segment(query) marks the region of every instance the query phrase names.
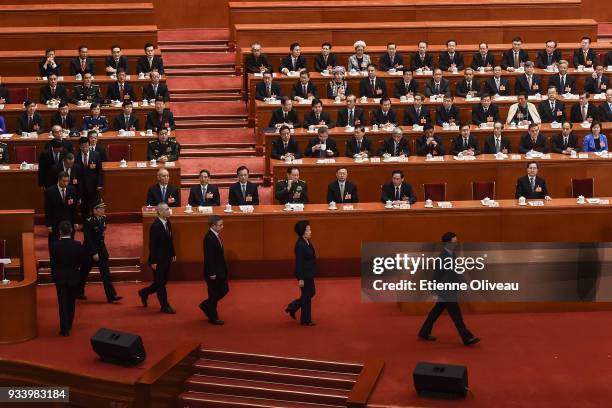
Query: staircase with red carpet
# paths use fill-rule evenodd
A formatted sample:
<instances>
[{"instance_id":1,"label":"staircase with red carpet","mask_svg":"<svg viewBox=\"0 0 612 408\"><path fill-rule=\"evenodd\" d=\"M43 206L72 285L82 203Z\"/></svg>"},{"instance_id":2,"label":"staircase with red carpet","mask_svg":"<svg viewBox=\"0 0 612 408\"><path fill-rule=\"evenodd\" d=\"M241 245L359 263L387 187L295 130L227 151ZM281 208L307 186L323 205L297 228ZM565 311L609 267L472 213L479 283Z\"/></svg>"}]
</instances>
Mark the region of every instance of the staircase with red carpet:
<instances>
[{"instance_id":1,"label":"staircase with red carpet","mask_svg":"<svg viewBox=\"0 0 612 408\"><path fill-rule=\"evenodd\" d=\"M186 382L186 391L179 396L176 406L184 408L243 408L247 407L266 408L333 408L346 407L349 396L356 383L363 368L362 364L341 363L261 355L209 350L201 349L200 358L193 366L194 374Z\"/></svg>"},{"instance_id":2,"label":"staircase with red carpet","mask_svg":"<svg viewBox=\"0 0 612 408\"><path fill-rule=\"evenodd\" d=\"M158 35L158 43L163 55L168 87L171 93L171 106L176 122L177 128L175 135L181 146L181 172L182 200L185 205L188 195L188 188L197 182L199 171L205 168L210 170L215 184L221 187L222 202L226 201L228 185L235 180L235 169L241 165L247 165L251 171L252 181L259 183L263 182L263 158L257 155L254 129L248 127L248 114L246 105L242 96L242 78L237 74L235 63L236 57L230 37L230 32L226 29L187 29L183 30L159 30Z\"/></svg>"}]
</instances>

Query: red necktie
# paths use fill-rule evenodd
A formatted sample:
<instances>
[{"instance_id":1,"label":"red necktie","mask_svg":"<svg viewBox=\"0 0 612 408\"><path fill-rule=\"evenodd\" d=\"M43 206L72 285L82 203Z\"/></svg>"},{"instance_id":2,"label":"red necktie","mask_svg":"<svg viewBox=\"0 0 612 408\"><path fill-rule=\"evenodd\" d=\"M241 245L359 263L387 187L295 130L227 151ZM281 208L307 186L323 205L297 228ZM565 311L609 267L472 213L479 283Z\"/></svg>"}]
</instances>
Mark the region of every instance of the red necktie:
<instances>
[{"instance_id":1,"label":"red necktie","mask_svg":"<svg viewBox=\"0 0 612 408\"><path fill-rule=\"evenodd\" d=\"M124 96L124 91L123 84L120 84L119 86L120 100L123 100L124 99L123 94Z\"/></svg>"},{"instance_id":2,"label":"red necktie","mask_svg":"<svg viewBox=\"0 0 612 408\"><path fill-rule=\"evenodd\" d=\"M81 59L81 69L84 73L86 66L86 61L85 59Z\"/></svg>"}]
</instances>

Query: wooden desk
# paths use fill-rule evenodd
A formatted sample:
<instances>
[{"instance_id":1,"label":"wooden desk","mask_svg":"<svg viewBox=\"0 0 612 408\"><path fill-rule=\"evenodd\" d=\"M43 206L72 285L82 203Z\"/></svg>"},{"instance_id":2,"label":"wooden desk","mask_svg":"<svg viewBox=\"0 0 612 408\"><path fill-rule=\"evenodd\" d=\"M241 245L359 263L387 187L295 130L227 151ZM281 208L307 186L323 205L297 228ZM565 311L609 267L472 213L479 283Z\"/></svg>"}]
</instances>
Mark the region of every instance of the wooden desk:
<instances>
[{"instance_id":1,"label":"wooden desk","mask_svg":"<svg viewBox=\"0 0 612 408\"><path fill-rule=\"evenodd\" d=\"M496 181L496 199L514 199L517 178L525 175L528 162L523 154L520 160L496 160L493 155L483 155L476 156L475 161L462 161L454 160L453 156L445 156L443 161L428 161L423 157L409 157L406 162L356 163L353 159L338 157L333 164L316 164L317 159L305 158L302 164L295 165L300 169L300 178L308 183L308 194L311 203L325 203L328 184L335 180L335 172L338 166L345 166L348 170L349 180L357 185L359 198L363 202L372 202L379 201L381 196L381 186L391 180L391 172L396 169L403 170L406 182L412 185L418 201L424 201L423 183L447 182L447 200L471 200L471 181ZM595 177L595 194L603 196L612 196L612 184L608 178L612 169L612 158L598 158L591 154L589 159L574 159L558 154L551 154L551 159L535 159L540 165L539 175L546 180L549 193L553 198L571 197L571 178L584 178ZM289 165L280 161L272 160L273 185L279 180L286 178L286 170Z\"/></svg>"},{"instance_id":2,"label":"wooden desk","mask_svg":"<svg viewBox=\"0 0 612 408\"><path fill-rule=\"evenodd\" d=\"M120 168L117 162L107 162L103 164L104 170L104 189L101 193L107 205L107 213L139 213L142 206L146 201L146 195L148 188L156 183L156 173L162 166L150 167L147 162L147 167L137 167L137 162L128 162L128 168ZM0 195L0 209L14 209L33 208L37 215L44 213L43 194L38 186L36 169L26 170L20 170L19 165L11 164L9 170L0 170L0 183L7 192L15 192ZM180 164L177 160L176 166L167 168L170 173L171 184L180 184Z\"/></svg>"},{"instance_id":3,"label":"wooden desk","mask_svg":"<svg viewBox=\"0 0 612 408\"><path fill-rule=\"evenodd\" d=\"M517 241L554 241L577 242L606 241L612 239L612 205L577 205L574 199L555 199L541 207L518 207L516 200L501 201L498 208L483 207L478 201L456 201L451 209L425 209L419 201L408 210L385 210L382 203L357 203L352 211L328 210L326 204L307 204L304 212L284 212L282 205L258 205L252 214L233 213L225 214L222 207L214 207L214 213L223 216L225 228L222 233L230 278L294 277L294 245L296 237L293 231L294 223L302 219L310 220L313 232L313 242L317 250L317 265L320 275L358 275L360 270L359 262L362 242L424 241L438 242L442 234L451 229L459 235L462 241L480 242ZM208 229L208 214L185 214L182 208L175 208L172 216L174 243L177 254L177 263L172 266L171 279L201 279L203 257L201 240ZM145 265L148 255L148 232L155 215L151 213L143 213L143 252L141 261L149 274L149 268ZM581 222L567 222L578 218Z\"/></svg>"},{"instance_id":4,"label":"wooden desk","mask_svg":"<svg viewBox=\"0 0 612 408\"><path fill-rule=\"evenodd\" d=\"M18 118L24 110L23 104L5 104L2 110L0 108L0 116L4 117L8 131L15 132ZM73 104L69 104L70 110L76 121L76 126L78 130L82 129L83 117L90 115L90 109L85 106L81 107ZM38 104L37 112L41 114L43 118L44 130L49 131L51 127L51 119L53 114L59 108L51 108L43 104ZM153 105L142 106L139 102L138 106L133 107L133 114L138 116L141 130L145 129L146 118L147 114L155 109ZM110 127L112 128L116 116L122 113L122 107L101 107L101 115L106 116Z\"/></svg>"},{"instance_id":5,"label":"wooden desk","mask_svg":"<svg viewBox=\"0 0 612 408\"><path fill-rule=\"evenodd\" d=\"M353 137L354 132L346 132L343 127L330 129L329 134L336 142L341 158L346 156L346 142ZM275 132L263 132L265 151L265 175L271 175L271 160L270 156L273 141L280 136ZM526 129L512 128L505 124L503 135L509 138L514 152L518 152L521 137L528 133ZM306 129L298 128L292 136L298 143L300 150L303 154L309 141L317 137L316 133L310 132ZM369 126L365 136L372 141L374 149L377 153L383 141L391 136L391 132L382 130L372 131ZM458 136L459 132L455 130L446 130L436 124L434 133L441 138L446 152L450 151L452 139ZM405 136L409 138L412 154L416 156L416 139L422 136L423 132L414 130L409 126L400 126ZM484 143L486 138L492 135L492 129L483 129L472 124L470 133L478 138L481 149L484 149ZM552 129L550 124L540 124L541 131L547 138L549 147L551 144L552 135L560 133L560 129ZM579 138L579 147L581 147L583 137L591 131L587 128L583 128L578 124L574 124L573 133ZM612 128L612 123L603 123L603 132L607 134Z\"/></svg>"},{"instance_id":6,"label":"wooden desk","mask_svg":"<svg viewBox=\"0 0 612 408\"><path fill-rule=\"evenodd\" d=\"M125 160L147 160L147 151L149 141L157 139L157 136L141 136L139 131L136 136L119 136L117 131L110 131L100 135L97 141L107 147L110 145L116 145L129 144L131 149L131 156ZM48 133L39 134L38 138L23 138L13 133L10 138L0 138L0 142L8 143L11 163L17 163L15 155L15 147L22 146L36 146L37 160L39 155L43 150L45 145L51 138ZM75 151L78 151L78 138L69 138L74 147Z\"/></svg>"}]
</instances>

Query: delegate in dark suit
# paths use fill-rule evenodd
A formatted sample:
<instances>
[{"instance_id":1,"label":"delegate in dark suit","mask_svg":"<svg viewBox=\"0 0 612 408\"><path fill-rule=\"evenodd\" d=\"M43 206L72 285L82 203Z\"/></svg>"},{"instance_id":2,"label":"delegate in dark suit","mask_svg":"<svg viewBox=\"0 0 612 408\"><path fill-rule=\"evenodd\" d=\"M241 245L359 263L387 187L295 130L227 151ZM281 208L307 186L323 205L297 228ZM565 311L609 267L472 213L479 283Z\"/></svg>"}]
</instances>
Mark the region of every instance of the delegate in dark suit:
<instances>
[{"instance_id":1,"label":"delegate in dark suit","mask_svg":"<svg viewBox=\"0 0 612 408\"><path fill-rule=\"evenodd\" d=\"M573 54L573 59L572 57L574 67L576 68L580 65L587 67L595 67L598 63L597 52L592 49L587 50L586 59L582 49L576 49Z\"/></svg>"},{"instance_id":2,"label":"delegate in dark suit","mask_svg":"<svg viewBox=\"0 0 612 408\"><path fill-rule=\"evenodd\" d=\"M473 55L472 61L470 66L475 70L477 70L481 67L494 67L496 66L495 62L495 58L493 54L489 53L489 52L484 56L478 52Z\"/></svg>"},{"instance_id":3,"label":"delegate in dark suit","mask_svg":"<svg viewBox=\"0 0 612 408\"><path fill-rule=\"evenodd\" d=\"M263 66L269 71L272 71L273 68L269 62L267 56L262 53L256 59L253 54L249 53L245 59L245 67L246 73L260 73L261 71L260 67Z\"/></svg>"},{"instance_id":4,"label":"delegate in dark suit","mask_svg":"<svg viewBox=\"0 0 612 408\"><path fill-rule=\"evenodd\" d=\"M598 109L594 104L589 103L587 107L586 118L583 119L582 111L582 107L578 104L574 104L571 109L570 114L570 118L573 123L580 123L590 118L594 121L599 120Z\"/></svg>"},{"instance_id":5,"label":"delegate in dark suit","mask_svg":"<svg viewBox=\"0 0 612 408\"><path fill-rule=\"evenodd\" d=\"M354 184L349 181L345 181L344 186L344 194L341 194L340 186L338 181L334 181L328 185L327 196L327 202L344 203L359 203L358 197L357 188Z\"/></svg>"},{"instance_id":6,"label":"delegate in dark suit","mask_svg":"<svg viewBox=\"0 0 612 408\"><path fill-rule=\"evenodd\" d=\"M83 162L83 156L81 152L77 152L75 155L75 163L79 165L82 173L81 176L82 181L81 192L81 210L82 218L85 219L88 217L91 210L91 206L98 200L98 187L103 187L103 169L101 157L97 152L90 150L88 154L87 163Z\"/></svg>"},{"instance_id":7,"label":"delegate in dark suit","mask_svg":"<svg viewBox=\"0 0 612 408\"><path fill-rule=\"evenodd\" d=\"M404 182L400 185L399 194L396 194L396 188L391 181L387 183L382 186L381 202L385 203L388 201L407 201L411 204L415 203L417 199L415 194L410 184Z\"/></svg>"},{"instance_id":8,"label":"delegate in dark suit","mask_svg":"<svg viewBox=\"0 0 612 408\"><path fill-rule=\"evenodd\" d=\"M404 118L403 125L407 126L411 126L415 124L422 126L428 124L432 123L431 115L429 110L426 106L422 105L417 113L415 106L409 106L404 112Z\"/></svg>"},{"instance_id":9,"label":"delegate in dark suit","mask_svg":"<svg viewBox=\"0 0 612 408\"><path fill-rule=\"evenodd\" d=\"M320 125L320 122L323 121L329 130L335 126L335 125L330 116L328 112L321 112L318 119L316 118L316 114L312 111L305 114L304 119L303 128L307 129L312 125Z\"/></svg>"},{"instance_id":10,"label":"delegate in dark suit","mask_svg":"<svg viewBox=\"0 0 612 408\"><path fill-rule=\"evenodd\" d=\"M562 81L561 75L555 74L550 77L548 83L549 88L554 86L560 94L564 94L568 92L575 94L576 92L576 81L574 77L569 75L565 75L565 81Z\"/></svg>"},{"instance_id":11,"label":"delegate in dark suit","mask_svg":"<svg viewBox=\"0 0 612 408\"><path fill-rule=\"evenodd\" d=\"M467 146L464 142L464 138L460 135L452 139L451 148L451 154L458 155L459 153L469 149L473 149L474 155L480 154L480 149L478 140L474 135L470 135L467 140Z\"/></svg>"},{"instance_id":12,"label":"delegate in dark suit","mask_svg":"<svg viewBox=\"0 0 612 408\"><path fill-rule=\"evenodd\" d=\"M442 77L439 84L436 84L433 79L426 82L425 91L425 95L429 97L433 95L443 95L450 96L451 94L449 85L449 81L443 78Z\"/></svg>"},{"instance_id":13,"label":"delegate in dark suit","mask_svg":"<svg viewBox=\"0 0 612 408\"><path fill-rule=\"evenodd\" d=\"M165 194L162 194L162 189L159 184L155 184L148 189L147 196L147 206L156 206L160 203L164 202L170 207L180 207L180 191L175 185L167 184Z\"/></svg>"},{"instance_id":14,"label":"delegate in dark suit","mask_svg":"<svg viewBox=\"0 0 612 408\"><path fill-rule=\"evenodd\" d=\"M472 123L476 125L481 125L479 124L484 123L500 121L500 115L498 106L494 104L490 104L486 111L482 104L477 104L472 107Z\"/></svg>"},{"instance_id":15,"label":"delegate in dark suit","mask_svg":"<svg viewBox=\"0 0 612 408\"><path fill-rule=\"evenodd\" d=\"M150 62L147 57L148 56L143 56L138 59L137 64L137 74L144 73L148 73L154 70L158 71L160 75L164 75L164 69L163 60L161 56L155 55Z\"/></svg>"},{"instance_id":16,"label":"delegate in dark suit","mask_svg":"<svg viewBox=\"0 0 612 408\"><path fill-rule=\"evenodd\" d=\"M49 246L50 264L52 278L55 284L58 299L60 326L60 333L64 336L68 336L73 324L75 312L75 306L79 288L79 269L83 253L82 244L69 237L51 243Z\"/></svg>"},{"instance_id":17,"label":"delegate in dark suit","mask_svg":"<svg viewBox=\"0 0 612 408\"><path fill-rule=\"evenodd\" d=\"M455 95L461 97L465 97L470 92L475 92L474 96L479 96L481 93L481 89L479 81L475 79L471 80L469 86L468 85L467 80L463 79L458 82L456 86L456 90Z\"/></svg>"},{"instance_id":18,"label":"delegate in dark suit","mask_svg":"<svg viewBox=\"0 0 612 408\"><path fill-rule=\"evenodd\" d=\"M533 95L537 93L541 93L542 91L541 76L534 74L532 76L532 83L530 88L526 75L521 75L516 78L515 87L515 94L525 93L529 95Z\"/></svg>"},{"instance_id":19,"label":"delegate in dark suit","mask_svg":"<svg viewBox=\"0 0 612 408\"><path fill-rule=\"evenodd\" d=\"M483 154L493 154L498 153L496 145L495 137L492 135L485 139L484 149ZM509 154L512 151L510 139L502 135L499 145L499 152L503 152L504 149L506 149Z\"/></svg>"},{"instance_id":20,"label":"delegate in dark suit","mask_svg":"<svg viewBox=\"0 0 612 408\"><path fill-rule=\"evenodd\" d=\"M372 143L370 139L369 139L364 136L361 141L360 146L355 137L353 137L347 141L346 148L346 157L352 157L357 154L366 151L369 158L375 155L374 151L372 147Z\"/></svg>"},{"instance_id":21,"label":"delegate in dark suit","mask_svg":"<svg viewBox=\"0 0 612 408\"><path fill-rule=\"evenodd\" d=\"M166 129L175 130L176 126L173 114L169 109L164 109L161 115L155 110L148 113L146 122L145 129L151 129L155 132L157 132L161 129Z\"/></svg>"},{"instance_id":22,"label":"delegate in dark suit","mask_svg":"<svg viewBox=\"0 0 612 408\"><path fill-rule=\"evenodd\" d=\"M612 104L605 102L600 105L599 110L599 119L603 122L612 122Z\"/></svg>"},{"instance_id":23,"label":"delegate in dark suit","mask_svg":"<svg viewBox=\"0 0 612 408\"><path fill-rule=\"evenodd\" d=\"M449 123L452 119L456 125L460 125L460 111L456 105L452 105L448 110L443 106L439 106L436 110L436 124L441 126L445 123Z\"/></svg>"},{"instance_id":24,"label":"delegate in dark suit","mask_svg":"<svg viewBox=\"0 0 612 408\"><path fill-rule=\"evenodd\" d=\"M411 70L414 71L420 68L428 67L432 69L434 68L433 61L433 56L428 53L424 53L426 54L422 57L418 52L413 54L411 61Z\"/></svg>"},{"instance_id":25,"label":"delegate in dark suit","mask_svg":"<svg viewBox=\"0 0 612 408\"><path fill-rule=\"evenodd\" d=\"M524 197L528 199L543 199L549 195L547 189L546 183L544 179L540 177L536 176L533 189L528 175L518 178L516 189L515 198Z\"/></svg>"},{"instance_id":26,"label":"delegate in dark suit","mask_svg":"<svg viewBox=\"0 0 612 408\"><path fill-rule=\"evenodd\" d=\"M539 102L538 109L542 123L550 123L555 122L562 123L565 119L565 107L564 103L559 101L555 101L554 106L554 111L551 102L547 100Z\"/></svg>"},{"instance_id":27,"label":"delegate in dark suit","mask_svg":"<svg viewBox=\"0 0 612 408\"><path fill-rule=\"evenodd\" d=\"M278 100L282 97L282 92L280 86L276 81L272 81L270 85L270 92L268 92L265 82L258 82L256 86L256 100L262 101L269 98L274 94Z\"/></svg>"},{"instance_id":28,"label":"delegate in dark suit","mask_svg":"<svg viewBox=\"0 0 612 408\"><path fill-rule=\"evenodd\" d=\"M360 81L360 97L366 96L368 98L382 98L387 97L387 92L386 83L384 79L376 77L375 79L374 86L372 86L371 79L365 78Z\"/></svg>"},{"instance_id":29,"label":"delegate in dark suit","mask_svg":"<svg viewBox=\"0 0 612 408\"><path fill-rule=\"evenodd\" d=\"M405 81L402 79L395 83L394 90L394 96L399 99L401 96L405 96L409 93L416 95L418 92L418 84L415 80L411 80L407 87Z\"/></svg>"},{"instance_id":30,"label":"delegate in dark suit","mask_svg":"<svg viewBox=\"0 0 612 408\"><path fill-rule=\"evenodd\" d=\"M559 133L553 135L552 140L552 152L557 153L563 153L567 148L571 148L577 151L578 149L578 139L572 131L567 138L567 140L564 140L563 134Z\"/></svg>"},{"instance_id":31,"label":"delegate in dark suit","mask_svg":"<svg viewBox=\"0 0 612 408\"><path fill-rule=\"evenodd\" d=\"M0 83L0 100L4 99L4 104L9 104L10 102L10 97L8 93L8 89L5 85L1 85Z\"/></svg>"},{"instance_id":32,"label":"delegate in dark suit","mask_svg":"<svg viewBox=\"0 0 612 408\"><path fill-rule=\"evenodd\" d=\"M537 68L544 69L562 60L562 55L560 50L555 50L550 56L545 50L537 52L537 58L535 64Z\"/></svg>"},{"instance_id":33,"label":"delegate in dark suit","mask_svg":"<svg viewBox=\"0 0 612 408\"><path fill-rule=\"evenodd\" d=\"M301 308L301 313L300 320L301 324L308 324L312 322L311 304L311 300L315 295L316 291L314 278L317 274L316 261L316 253L312 243L299 236L294 248L295 260L295 276L298 281L303 281L304 283L300 290L301 294L300 298L294 300L288 305L286 310L293 315Z\"/></svg>"},{"instance_id":34,"label":"delegate in dark suit","mask_svg":"<svg viewBox=\"0 0 612 408\"><path fill-rule=\"evenodd\" d=\"M86 73L90 73L95 76L95 64L94 60L88 57L83 64L79 57L76 57L70 60L70 75L75 76L79 74L82 76Z\"/></svg>"},{"instance_id":35,"label":"delegate in dark suit","mask_svg":"<svg viewBox=\"0 0 612 408\"><path fill-rule=\"evenodd\" d=\"M135 103L136 99L136 96L132 85L127 82L123 84L124 88L123 89L123 93L120 92L119 83L116 82L109 85L107 91L106 98L112 101L118 100L123 102L129 100Z\"/></svg>"},{"instance_id":36,"label":"delegate in dark suit","mask_svg":"<svg viewBox=\"0 0 612 408\"><path fill-rule=\"evenodd\" d=\"M277 124L288 123L293 124L293 127L296 128L300 126L300 124L296 110L292 109L287 112L283 111L282 108L277 108L279 109L274 110L268 126L270 128L274 128Z\"/></svg>"},{"instance_id":37,"label":"delegate in dark suit","mask_svg":"<svg viewBox=\"0 0 612 408\"><path fill-rule=\"evenodd\" d=\"M54 185L57 181L57 175L56 168L61 167L65 153L63 150L56 154L49 148L45 150L39 155L38 164L38 186L42 188L46 188Z\"/></svg>"},{"instance_id":38,"label":"delegate in dark suit","mask_svg":"<svg viewBox=\"0 0 612 408\"><path fill-rule=\"evenodd\" d=\"M118 69L122 69L126 72L128 72L128 58L125 56L120 56L118 60L115 60L112 56L109 56L105 57L105 67L109 67L114 68L116 72ZM114 74L115 73L107 72L107 75L110 76Z\"/></svg>"},{"instance_id":39,"label":"delegate in dark suit","mask_svg":"<svg viewBox=\"0 0 612 408\"><path fill-rule=\"evenodd\" d=\"M438 67L444 71L446 71L450 68L452 64L455 64L458 70L463 70L464 66L464 58L462 53L458 52L454 52L452 57L448 52L444 52L439 55L439 60Z\"/></svg>"},{"instance_id":40,"label":"delegate in dark suit","mask_svg":"<svg viewBox=\"0 0 612 408\"><path fill-rule=\"evenodd\" d=\"M78 195L76 189L70 185L66 187L64 200L62 199L61 192L58 184L54 184L46 189L45 194L45 225L52 228L49 237L49 242L57 241L59 238L59 225L61 221L69 221L73 226L76 219L76 214L78 199Z\"/></svg>"},{"instance_id":41,"label":"delegate in dark suit","mask_svg":"<svg viewBox=\"0 0 612 408\"><path fill-rule=\"evenodd\" d=\"M352 117L353 118L349 118L349 108L343 108L338 112L337 121L336 125L339 127L354 126L356 125L356 121L360 121L357 124L362 126L366 124L364 112L362 108L355 107ZM353 119L350 122L349 119Z\"/></svg>"},{"instance_id":42,"label":"delegate in dark suit","mask_svg":"<svg viewBox=\"0 0 612 408\"><path fill-rule=\"evenodd\" d=\"M514 61L514 51L511 49L502 54L501 68L505 70L509 67L513 67L517 68ZM518 56L519 62L520 67L520 63L524 63L529 61L529 55L527 51L521 49Z\"/></svg>"},{"instance_id":43,"label":"delegate in dark suit","mask_svg":"<svg viewBox=\"0 0 612 408\"><path fill-rule=\"evenodd\" d=\"M429 153L433 156L444 156L445 152L442 139L438 136L434 134L433 138L437 145L427 143L428 139L426 135L422 135L422 136L416 139L416 147L418 156L427 156Z\"/></svg>"},{"instance_id":44,"label":"delegate in dark suit","mask_svg":"<svg viewBox=\"0 0 612 408\"><path fill-rule=\"evenodd\" d=\"M218 187L213 185L209 184L204 188L199 184L198 184L191 187L188 202L192 207L205 206L220 206L220 196Z\"/></svg>"},{"instance_id":45,"label":"delegate in dark suit","mask_svg":"<svg viewBox=\"0 0 612 408\"><path fill-rule=\"evenodd\" d=\"M321 143L320 139L317 137L310 140L305 150L305 157L320 157L324 158L329 157L326 152L327 151L319 150L313 153L312 148L316 145ZM335 140L328 137L326 140L326 150L330 150L334 153L332 157L337 157L339 154L337 147L337 144Z\"/></svg>"},{"instance_id":46,"label":"delegate in dark suit","mask_svg":"<svg viewBox=\"0 0 612 408\"><path fill-rule=\"evenodd\" d=\"M170 98L170 94L167 85L163 84L164 83L159 83L156 88L151 84L146 85L143 89L143 99L150 100L154 100L158 98L156 97L161 97L166 103Z\"/></svg>"},{"instance_id":47,"label":"delegate in dark suit","mask_svg":"<svg viewBox=\"0 0 612 408\"><path fill-rule=\"evenodd\" d=\"M39 76L42 77L47 77L53 73L59 76L61 75L61 68L62 64L58 61L54 59L55 65L55 67L51 66L51 64L47 64L47 65L46 69L44 66L47 61L47 57L42 57L40 61L39 62Z\"/></svg>"},{"instance_id":48,"label":"delegate in dark suit","mask_svg":"<svg viewBox=\"0 0 612 408\"><path fill-rule=\"evenodd\" d=\"M171 307L168 303L166 285L172 261L175 256L175 251L173 243L172 226L171 228L170 220L166 219L166 227L158 216L152 223L149 232L149 251L148 264L152 267L154 278L153 283L149 286L140 290L139 293L142 299L156 292L162 311L166 310Z\"/></svg>"},{"instance_id":49,"label":"delegate in dark suit","mask_svg":"<svg viewBox=\"0 0 612 408\"><path fill-rule=\"evenodd\" d=\"M208 298L201 302L199 306L202 311L206 314L211 323L220 322L217 309L218 302L229 293L228 278L228 272L224 255L224 248L219 237L210 228L203 240L204 264L204 278L207 284Z\"/></svg>"},{"instance_id":50,"label":"delegate in dark suit","mask_svg":"<svg viewBox=\"0 0 612 408\"><path fill-rule=\"evenodd\" d=\"M240 182L237 182L230 186L228 199L228 203L233 206L238 205L259 205L258 188L259 187L255 184L247 181L246 185L245 190L243 194L242 188Z\"/></svg>"},{"instance_id":51,"label":"delegate in dark suit","mask_svg":"<svg viewBox=\"0 0 612 408\"><path fill-rule=\"evenodd\" d=\"M287 148L285 148L283 140L280 137L273 141L271 151L271 158L273 159L280 160L282 155L283 156L289 153L293 153L294 158L298 159L302 157L298 143L291 137L287 143Z\"/></svg>"},{"instance_id":52,"label":"delegate in dark suit","mask_svg":"<svg viewBox=\"0 0 612 408\"><path fill-rule=\"evenodd\" d=\"M51 121L51 126L58 125L63 129L71 131L76 131L76 121L74 117L71 113L68 113L64 119L59 112L54 112Z\"/></svg>"},{"instance_id":53,"label":"delegate in dark suit","mask_svg":"<svg viewBox=\"0 0 612 408\"><path fill-rule=\"evenodd\" d=\"M80 270L80 278L79 295L84 296L84 289L88 279L89 273L94 265L97 265L101 276L107 301L112 302L117 296L116 291L111 280L109 265L109 254L105 242L106 216L98 217L94 215L84 220L83 225L84 240L83 245L84 252L83 261ZM98 256L97 262L92 258L96 255Z\"/></svg>"},{"instance_id":54,"label":"delegate in dark suit","mask_svg":"<svg viewBox=\"0 0 612 408\"><path fill-rule=\"evenodd\" d=\"M296 97L300 97L305 99L311 96L315 98L319 98L318 90L312 81L309 81L306 86L306 93L304 93L302 82L298 82L292 86L291 99L293 99Z\"/></svg>"},{"instance_id":55,"label":"delegate in dark suit","mask_svg":"<svg viewBox=\"0 0 612 408\"><path fill-rule=\"evenodd\" d=\"M32 117L32 120L29 120L28 115L25 111L19 115L17 122L16 132L19 136L23 132L36 132L39 134L44 132L44 124L43 117L36 111Z\"/></svg>"},{"instance_id":56,"label":"delegate in dark suit","mask_svg":"<svg viewBox=\"0 0 612 408\"><path fill-rule=\"evenodd\" d=\"M594 78L590 77L586 78L584 85L584 91L592 94L599 93L605 93L610 86L609 77L603 74L600 78Z\"/></svg>"},{"instance_id":57,"label":"delegate in dark suit","mask_svg":"<svg viewBox=\"0 0 612 408\"><path fill-rule=\"evenodd\" d=\"M63 101L68 101L65 87L61 85L57 85L53 91L49 85L45 85L40 88L40 102L45 104L51 99Z\"/></svg>"},{"instance_id":58,"label":"delegate in dark suit","mask_svg":"<svg viewBox=\"0 0 612 408\"><path fill-rule=\"evenodd\" d=\"M139 130L140 126L139 125L139 121L138 116L134 114L130 115L128 120L126 124L126 118L124 114L120 114L115 117L114 124L114 130L119 130L123 129L125 130L129 130L133 127L135 130Z\"/></svg>"},{"instance_id":59,"label":"delegate in dark suit","mask_svg":"<svg viewBox=\"0 0 612 408\"><path fill-rule=\"evenodd\" d=\"M509 81L507 78L499 77L499 86L494 77L485 80L485 93L488 93L490 95L495 95L506 96L510 95L511 89Z\"/></svg>"},{"instance_id":60,"label":"delegate in dark suit","mask_svg":"<svg viewBox=\"0 0 612 408\"><path fill-rule=\"evenodd\" d=\"M335 54L331 53L327 56L326 60L323 55L319 54L315 56L314 64L316 72L321 72L328 69L329 66L333 67L337 66L337 60Z\"/></svg>"},{"instance_id":61,"label":"delegate in dark suit","mask_svg":"<svg viewBox=\"0 0 612 408\"><path fill-rule=\"evenodd\" d=\"M546 137L542 134L538 134L535 143L529 134L525 134L527 135L522 136L519 147L519 151L522 155L532 150L538 151L543 153L547 153L548 149L546 143Z\"/></svg>"},{"instance_id":62,"label":"delegate in dark suit","mask_svg":"<svg viewBox=\"0 0 612 408\"><path fill-rule=\"evenodd\" d=\"M290 71L298 71L302 69L307 69L307 64L305 59L302 55L298 56L294 65L291 55L286 55L288 56L283 57L278 71L282 71L285 67Z\"/></svg>"},{"instance_id":63,"label":"delegate in dark suit","mask_svg":"<svg viewBox=\"0 0 612 408\"><path fill-rule=\"evenodd\" d=\"M389 53L385 53L380 56L379 61L379 69L382 71L387 71L393 68L403 69L404 65L404 61L402 55L398 53L394 54L393 60Z\"/></svg>"},{"instance_id":64,"label":"delegate in dark suit","mask_svg":"<svg viewBox=\"0 0 612 408\"><path fill-rule=\"evenodd\" d=\"M410 144L408 139L404 137L401 138L397 144L393 138L394 137L392 137L385 139L379 151L379 155L388 154L392 156L398 156L402 155L409 156L411 153L410 148Z\"/></svg>"},{"instance_id":65,"label":"delegate in dark suit","mask_svg":"<svg viewBox=\"0 0 612 408\"><path fill-rule=\"evenodd\" d=\"M393 125L397 126L399 122L398 123L397 115L394 109L390 108L387 112L383 112L382 108L379 107L376 111L373 112L372 117L372 125L376 124L377 125L393 124Z\"/></svg>"}]
</instances>

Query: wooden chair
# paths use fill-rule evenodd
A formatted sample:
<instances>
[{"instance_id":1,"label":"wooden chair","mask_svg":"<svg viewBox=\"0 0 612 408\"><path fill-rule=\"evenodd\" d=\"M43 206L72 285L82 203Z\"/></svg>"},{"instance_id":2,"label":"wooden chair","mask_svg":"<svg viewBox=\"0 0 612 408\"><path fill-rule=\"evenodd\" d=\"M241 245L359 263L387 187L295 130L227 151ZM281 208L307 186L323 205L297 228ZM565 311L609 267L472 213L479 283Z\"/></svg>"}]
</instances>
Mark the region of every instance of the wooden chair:
<instances>
[{"instance_id":1,"label":"wooden chair","mask_svg":"<svg viewBox=\"0 0 612 408\"><path fill-rule=\"evenodd\" d=\"M583 196L586 198L592 198L594 195L594 178L575 179L572 177L571 182L572 197L576 198L579 196Z\"/></svg>"},{"instance_id":2,"label":"wooden chair","mask_svg":"<svg viewBox=\"0 0 612 408\"><path fill-rule=\"evenodd\" d=\"M23 104L28 98L29 100L29 92L28 88L8 88L8 93L9 99L12 104Z\"/></svg>"},{"instance_id":3,"label":"wooden chair","mask_svg":"<svg viewBox=\"0 0 612 408\"><path fill-rule=\"evenodd\" d=\"M495 199L495 181L472 181L471 184L472 200L481 200L487 197L491 199Z\"/></svg>"},{"instance_id":4,"label":"wooden chair","mask_svg":"<svg viewBox=\"0 0 612 408\"><path fill-rule=\"evenodd\" d=\"M441 183L423 183L424 198L425 200L430 199L433 201L446 201L447 182Z\"/></svg>"},{"instance_id":5,"label":"wooden chair","mask_svg":"<svg viewBox=\"0 0 612 408\"><path fill-rule=\"evenodd\" d=\"M107 147L107 157L108 161L113 162L118 162L122 160L130 161L131 157L131 144L109 144Z\"/></svg>"},{"instance_id":6,"label":"wooden chair","mask_svg":"<svg viewBox=\"0 0 612 408\"><path fill-rule=\"evenodd\" d=\"M30 163L36 163L37 161L36 146L15 146L14 151L15 163L21 163L25 162Z\"/></svg>"}]
</instances>

